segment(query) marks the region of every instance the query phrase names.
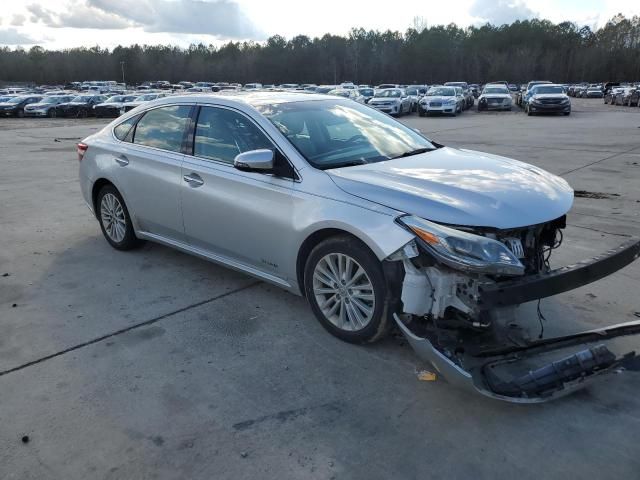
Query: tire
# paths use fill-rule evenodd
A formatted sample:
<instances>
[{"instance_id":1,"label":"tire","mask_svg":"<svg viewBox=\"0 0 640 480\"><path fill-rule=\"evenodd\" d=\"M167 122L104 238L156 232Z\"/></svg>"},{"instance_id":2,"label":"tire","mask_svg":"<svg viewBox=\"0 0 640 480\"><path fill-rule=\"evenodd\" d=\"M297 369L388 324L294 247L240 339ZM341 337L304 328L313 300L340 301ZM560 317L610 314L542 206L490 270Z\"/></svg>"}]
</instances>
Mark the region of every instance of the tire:
<instances>
[{"instance_id":1,"label":"tire","mask_svg":"<svg viewBox=\"0 0 640 480\"><path fill-rule=\"evenodd\" d=\"M96 201L96 212L101 229L104 236L107 241L113 248L124 251L133 249L139 247L143 242L137 238L133 229L132 222L126 205L121 195L113 185L106 185L99 191ZM115 223L109 222L109 218L114 218L119 217L119 221Z\"/></svg>"},{"instance_id":2,"label":"tire","mask_svg":"<svg viewBox=\"0 0 640 480\"><path fill-rule=\"evenodd\" d=\"M16 112L16 116L19 118L23 118L24 116L24 110L22 109L18 109Z\"/></svg>"},{"instance_id":3,"label":"tire","mask_svg":"<svg viewBox=\"0 0 640 480\"><path fill-rule=\"evenodd\" d=\"M531 112L528 103L525 107L525 112L528 116L532 116L533 114L533 112Z\"/></svg>"},{"instance_id":4,"label":"tire","mask_svg":"<svg viewBox=\"0 0 640 480\"><path fill-rule=\"evenodd\" d=\"M57 116L57 112L56 112L55 108L50 108L47 112L47 117L51 118L55 118Z\"/></svg>"},{"instance_id":5,"label":"tire","mask_svg":"<svg viewBox=\"0 0 640 480\"><path fill-rule=\"evenodd\" d=\"M571 112L563 112L564 117L565 116L569 116Z\"/></svg>"},{"instance_id":6,"label":"tire","mask_svg":"<svg viewBox=\"0 0 640 480\"><path fill-rule=\"evenodd\" d=\"M423 117L425 116L425 112L420 108L418 106L418 113L419 117Z\"/></svg>"},{"instance_id":7,"label":"tire","mask_svg":"<svg viewBox=\"0 0 640 480\"><path fill-rule=\"evenodd\" d=\"M304 276L304 286L306 297L314 314L323 327L333 335L346 342L361 344L373 342L382 338L388 333L392 324L389 306L391 299L381 264L368 247L356 238L343 235L325 239L313 249L306 262ZM351 273L353 284L363 289L348 289L345 280L339 280L340 275L338 261L342 262L342 269ZM354 276L361 268L365 275ZM350 270L346 266L346 258L350 258ZM344 285L336 287L336 282L340 282Z\"/></svg>"}]
</instances>

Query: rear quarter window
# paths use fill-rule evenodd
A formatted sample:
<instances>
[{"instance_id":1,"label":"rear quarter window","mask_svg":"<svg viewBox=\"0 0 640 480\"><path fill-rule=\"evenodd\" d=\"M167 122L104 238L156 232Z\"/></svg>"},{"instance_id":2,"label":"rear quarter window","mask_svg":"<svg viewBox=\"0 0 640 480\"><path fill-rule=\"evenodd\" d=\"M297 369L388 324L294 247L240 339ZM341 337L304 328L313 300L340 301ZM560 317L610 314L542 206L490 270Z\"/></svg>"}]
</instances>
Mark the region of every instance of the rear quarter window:
<instances>
[{"instance_id":1,"label":"rear quarter window","mask_svg":"<svg viewBox=\"0 0 640 480\"><path fill-rule=\"evenodd\" d=\"M114 127L113 131L114 135L118 140L122 141L131 142L132 140L132 129L140 117L140 115L136 115L128 119Z\"/></svg>"}]
</instances>

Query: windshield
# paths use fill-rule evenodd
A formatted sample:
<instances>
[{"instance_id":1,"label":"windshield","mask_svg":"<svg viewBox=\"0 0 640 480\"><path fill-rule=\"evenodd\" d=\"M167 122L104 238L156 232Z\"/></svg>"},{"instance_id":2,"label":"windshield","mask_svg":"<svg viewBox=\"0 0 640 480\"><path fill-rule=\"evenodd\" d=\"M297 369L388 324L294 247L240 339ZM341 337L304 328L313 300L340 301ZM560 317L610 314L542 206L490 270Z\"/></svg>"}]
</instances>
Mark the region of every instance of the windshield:
<instances>
[{"instance_id":1,"label":"windshield","mask_svg":"<svg viewBox=\"0 0 640 480\"><path fill-rule=\"evenodd\" d=\"M135 101L148 101L152 100L156 98L156 95L154 94L145 94L147 95L142 95L136 98Z\"/></svg>"},{"instance_id":2,"label":"windshield","mask_svg":"<svg viewBox=\"0 0 640 480\"><path fill-rule=\"evenodd\" d=\"M77 102L84 103L89 101L94 96L84 96L80 95L82 96L77 96L72 99L72 102Z\"/></svg>"},{"instance_id":3,"label":"windshield","mask_svg":"<svg viewBox=\"0 0 640 480\"><path fill-rule=\"evenodd\" d=\"M564 89L560 86L541 86L543 85L534 87L533 92L534 95L539 94L562 94L564 93Z\"/></svg>"},{"instance_id":4,"label":"windshield","mask_svg":"<svg viewBox=\"0 0 640 480\"><path fill-rule=\"evenodd\" d=\"M106 103L117 103L122 102L124 97L120 95L116 95L111 97L106 100Z\"/></svg>"},{"instance_id":5,"label":"windshield","mask_svg":"<svg viewBox=\"0 0 640 480\"><path fill-rule=\"evenodd\" d=\"M501 87L488 87L484 89L483 94L509 94L509 92L507 88Z\"/></svg>"},{"instance_id":6,"label":"windshield","mask_svg":"<svg viewBox=\"0 0 640 480\"><path fill-rule=\"evenodd\" d=\"M347 90L343 90L345 89L337 90L337 89L329 92L330 95L336 95L348 98L350 97L350 92Z\"/></svg>"},{"instance_id":7,"label":"windshield","mask_svg":"<svg viewBox=\"0 0 640 480\"><path fill-rule=\"evenodd\" d=\"M455 89L451 87L440 87L436 88L432 88L427 91L426 95L429 96L455 96Z\"/></svg>"},{"instance_id":8,"label":"windshield","mask_svg":"<svg viewBox=\"0 0 640 480\"><path fill-rule=\"evenodd\" d=\"M257 106L258 110L276 126L280 131L307 160L316 168L325 169L383 161L418 151L435 149L433 145L421 135L385 114L367 106L355 102L338 99L320 101L298 102Z\"/></svg>"},{"instance_id":9,"label":"windshield","mask_svg":"<svg viewBox=\"0 0 640 480\"><path fill-rule=\"evenodd\" d=\"M13 104L18 104L25 100L26 97L14 97L6 102L6 103Z\"/></svg>"},{"instance_id":10,"label":"windshield","mask_svg":"<svg viewBox=\"0 0 640 480\"><path fill-rule=\"evenodd\" d=\"M359 88L359 93L364 96L373 96L374 94L374 90L370 88L361 88L360 90Z\"/></svg>"},{"instance_id":11,"label":"windshield","mask_svg":"<svg viewBox=\"0 0 640 480\"><path fill-rule=\"evenodd\" d=\"M67 98L69 97L51 96L50 97L46 97L42 99L39 103L44 104L53 104L60 103L64 101L68 101Z\"/></svg>"},{"instance_id":12,"label":"windshield","mask_svg":"<svg viewBox=\"0 0 640 480\"><path fill-rule=\"evenodd\" d=\"M389 89L387 90L382 90L375 93L375 97L401 97L401 91L397 89Z\"/></svg>"}]
</instances>

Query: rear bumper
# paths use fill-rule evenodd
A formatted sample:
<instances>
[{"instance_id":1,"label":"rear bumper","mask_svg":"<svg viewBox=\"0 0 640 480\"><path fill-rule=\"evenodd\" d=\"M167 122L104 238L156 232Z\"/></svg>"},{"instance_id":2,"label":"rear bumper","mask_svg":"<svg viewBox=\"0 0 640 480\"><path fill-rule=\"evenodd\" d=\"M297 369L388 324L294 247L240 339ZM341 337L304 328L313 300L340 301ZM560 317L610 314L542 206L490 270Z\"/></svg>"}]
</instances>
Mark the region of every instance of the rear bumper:
<instances>
[{"instance_id":1,"label":"rear bumper","mask_svg":"<svg viewBox=\"0 0 640 480\"><path fill-rule=\"evenodd\" d=\"M639 358L633 352L616 356L603 343L618 337L640 334L640 321L606 327L565 336L529 342L515 346L498 342L481 342L480 346L471 339L467 340L468 344L458 344L462 353L452 353L450 348L438 347L438 335L426 334L424 338L416 334L394 314L397 324L412 347L420 357L432 364L435 369L451 383L466 390L476 392L495 399L518 403L540 403L571 393L603 378L609 374L628 368L638 369ZM591 259L557 269L550 272L492 284L479 291L478 305L484 310L511 306L551 296L580 287L603 278L624 267L640 257L640 240L634 239ZM550 362L542 357L562 354L566 349L572 352ZM500 370L506 365L517 372L505 374ZM531 362L538 364L532 370Z\"/></svg>"}]
</instances>

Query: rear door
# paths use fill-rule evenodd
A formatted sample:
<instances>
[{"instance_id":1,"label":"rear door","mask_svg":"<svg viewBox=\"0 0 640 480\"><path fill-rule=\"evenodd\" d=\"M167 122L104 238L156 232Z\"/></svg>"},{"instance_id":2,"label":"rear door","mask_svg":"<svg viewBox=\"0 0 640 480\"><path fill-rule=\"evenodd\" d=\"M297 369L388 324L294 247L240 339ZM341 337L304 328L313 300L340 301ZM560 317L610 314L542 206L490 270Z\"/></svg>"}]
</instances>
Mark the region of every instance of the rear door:
<instances>
[{"instance_id":1,"label":"rear door","mask_svg":"<svg viewBox=\"0 0 640 480\"><path fill-rule=\"evenodd\" d=\"M284 248L280 238L292 229L292 207L291 190L293 183L293 169L272 142L260 128L244 114L234 109L220 106L202 106L197 117L194 135L192 155L186 155L183 164L182 200L184 225L187 241L194 247L229 264L245 269L254 269L281 279L286 277L281 268L291 253ZM234 157L240 153L261 148L275 150L279 173L242 172L233 166Z\"/></svg>"},{"instance_id":2,"label":"rear door","mask_svg":"<svg viewBox=\"0 0 640 480\"><path fill-rule=\"evenodd\" d=\"M148 111L139 119L131 132L127 134L124 142L118 142L118 151L114 153L113 160L116 165L117 185L122 191L130 213L141 231L177 242L184 242L184 231L182 221L180 199L182 151L183 142L189 125L192 105L163 105Z\"/></svg>"}]
</instances>

